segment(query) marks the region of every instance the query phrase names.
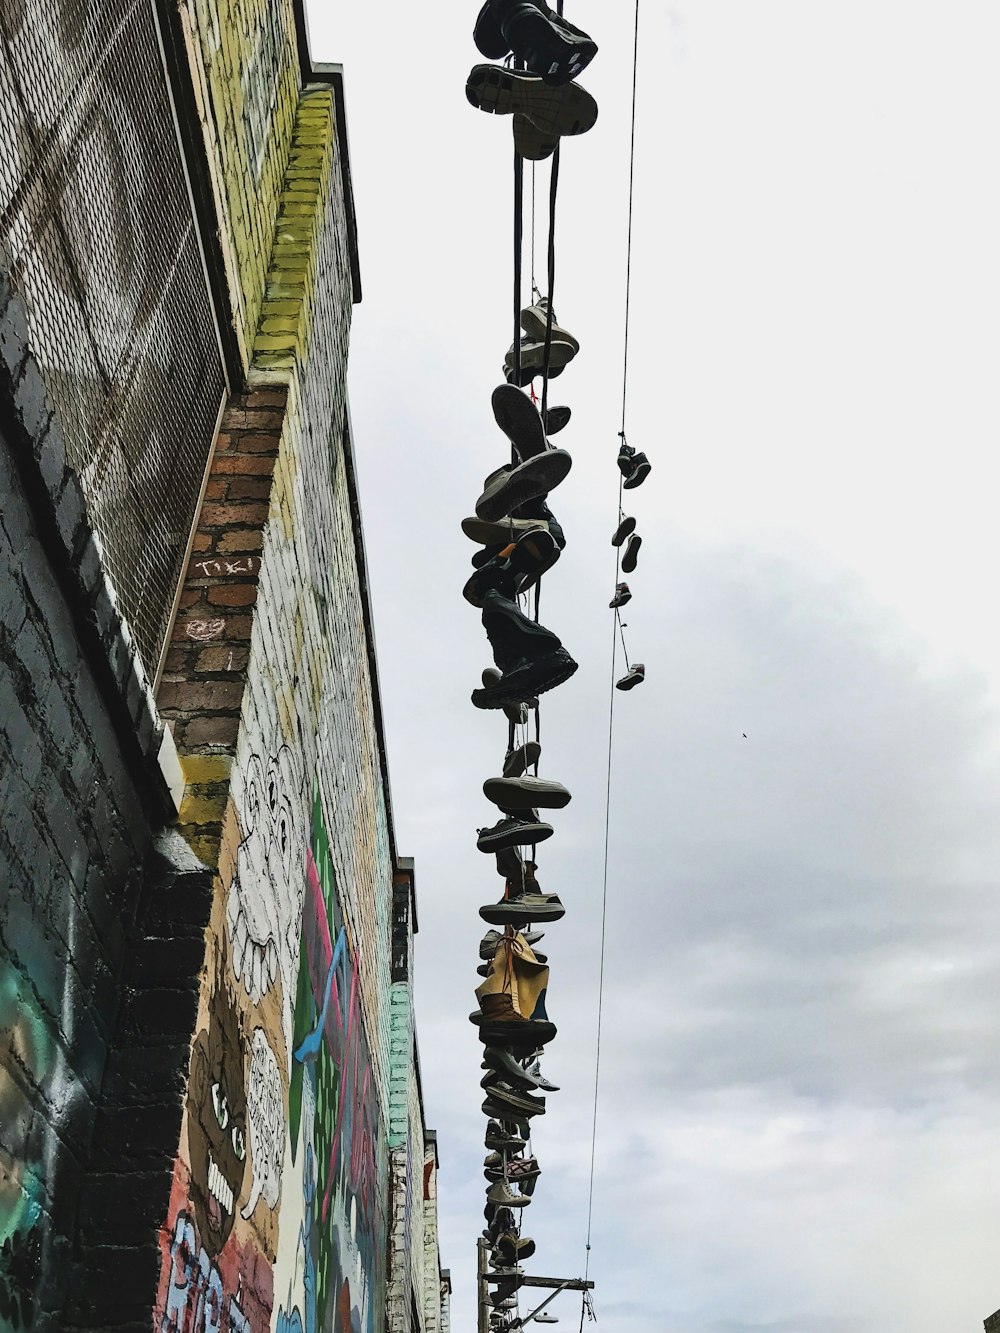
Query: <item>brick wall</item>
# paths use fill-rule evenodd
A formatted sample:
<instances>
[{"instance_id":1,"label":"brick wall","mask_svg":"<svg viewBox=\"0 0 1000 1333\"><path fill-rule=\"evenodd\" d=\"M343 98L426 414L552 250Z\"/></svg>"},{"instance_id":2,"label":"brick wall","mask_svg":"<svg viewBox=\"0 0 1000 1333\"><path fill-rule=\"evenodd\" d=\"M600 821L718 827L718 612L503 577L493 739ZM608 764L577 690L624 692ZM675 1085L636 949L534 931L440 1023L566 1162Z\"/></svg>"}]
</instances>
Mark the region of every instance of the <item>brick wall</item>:
<instances>
[{"instance_id":1,"label":"brick wall","mask_svg":"<svg viewBox=\"0 0 1000 1333\"><path fill-rule=\"evenodd\" d=\"M232 0L224 7L215 0L184 0L180 7L187 57L206 149L237 337L245 366L249 366L258 329L267 268L273 245L278 199L285 177L291 136L300 92L295 22L292 0Z\"/></svg>"},{"instance_id":2,"label":"brick wall","mask_svg":"<svg viewBox=\"0 0 1000 1333\"><path fill-rule=\"evenodd\" d=\"M85 507L28 343L24 304L0 278L0 1086L0 1325L15 1328L142 1326L155 1276L157 1223L168 1198L170 1146L181 1124L178 1090L194 1015L210 880L186 846L161 828L173 806L156 761L162 740L145 678L117 609Z\"/></svg>"}]
</instances>

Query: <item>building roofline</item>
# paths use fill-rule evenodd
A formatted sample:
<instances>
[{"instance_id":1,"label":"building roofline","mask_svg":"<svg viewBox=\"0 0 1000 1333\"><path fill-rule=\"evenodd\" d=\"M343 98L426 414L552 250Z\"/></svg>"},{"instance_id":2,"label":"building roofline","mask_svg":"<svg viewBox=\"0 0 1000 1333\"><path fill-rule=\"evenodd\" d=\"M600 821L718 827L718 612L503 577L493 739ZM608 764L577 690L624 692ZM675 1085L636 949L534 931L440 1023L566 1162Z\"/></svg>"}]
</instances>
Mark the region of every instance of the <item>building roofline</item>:
<instances>
[{"instance_id":1,"label":"building roofline","mask_svg":"<svg viewBox=\"0 0 1000 1333\"><path fill-rule=\"evenodd\" d=\"M308 22L304 0L292 0L301 82L304 87L319 84L329 84L334 90L335 117L347 227L353 303L358 304L362 300L357 224L353 193L345 99L343 66L339 63L313 62Z\"/></svg>"}]
</instances>

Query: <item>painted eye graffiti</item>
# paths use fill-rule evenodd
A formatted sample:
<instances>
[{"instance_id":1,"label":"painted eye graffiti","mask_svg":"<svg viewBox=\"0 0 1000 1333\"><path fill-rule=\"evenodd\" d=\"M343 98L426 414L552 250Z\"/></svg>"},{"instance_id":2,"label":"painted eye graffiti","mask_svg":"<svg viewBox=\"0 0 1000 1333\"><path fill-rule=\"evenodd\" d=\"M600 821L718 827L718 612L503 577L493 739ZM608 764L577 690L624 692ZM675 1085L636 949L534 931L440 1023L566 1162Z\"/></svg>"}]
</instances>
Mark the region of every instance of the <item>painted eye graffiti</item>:
<instances>
[{"instance_id":1,"label":"painted eye graffiti","mask_svg":"<svg viewBox=\"0 0 1000 1333\"><path fill-rule=\"evenodd\" d=\"M212 1084L212 1100L214 1112L220 1128L225 1130L229 1122L229 1108L226 1096L218 1082Z\"/></svg>"},{"instance_id":2,"label":"painted eye graffiti","mask_svg":"<svg viewBox=\"0 0 1000 1333\"><path fill-rule=\"evenodd\" d=\"M232 1128L232 1142L234 1151L238 1160L243 1161L246 1155L246 1148L245 1137L243 1132L239 1125L234 1124Z\"/></svg>"}]
</instances>

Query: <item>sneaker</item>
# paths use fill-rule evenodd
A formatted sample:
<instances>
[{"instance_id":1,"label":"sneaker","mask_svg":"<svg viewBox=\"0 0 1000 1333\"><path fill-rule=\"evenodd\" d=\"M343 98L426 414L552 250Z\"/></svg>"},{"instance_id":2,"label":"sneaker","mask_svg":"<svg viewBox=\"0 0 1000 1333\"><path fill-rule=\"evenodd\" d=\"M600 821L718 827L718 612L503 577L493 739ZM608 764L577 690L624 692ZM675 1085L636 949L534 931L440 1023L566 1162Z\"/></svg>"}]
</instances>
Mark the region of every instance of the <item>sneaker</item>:
<instances>
[{"instance_id":1,"label":"sneaker","mask_svg":"<svg viewBox=\"0 0 1000 1333\"><path fill-rule=\"evenodd\" d=\"M526 1147L526 1140L506 1133L502 1130L499 1121L492 1120L488 1123L485 1138L485 1146L494 1149L499 1152L508 1151L518 1151Z\"/></svg>"},{"instance_id":2,"label":"sneaker","mask_svg":"<svg viewBox=\"0 0 1000 1333\"><path fill-rule=\"evenodd\" d=\"M618 548L632 533L636 526L636 519L629 517L624 517L612 538L611 544Z\"/></svg>"},{"instance_id":3,"label":"sneaker","mask_svg":"<svg viewBox=\"0 0 1000 1333\"><path fill-rule=\"evenodd\" d=\"M545 1098L532 1097L529 1093L506 1082L493 1073L484 1079L482 1085L488 1096L500 1105L514 1109L522 1116L533 1116L545 1113Z\"/></svg>"},{"instance_id":4,"label":"sneaker","mask_svg":"<svg viewBox=\"0 0 1000 1333\"><path fill-rule=\"evenodd\" d=\"M522 461L544 452L548 447L541 415L529 396L512 384L503 384L494 390L492 396L492 407L497 424L510 441Z\"/></svg>"},{"instance_id":5,"label":"sneaker","mask_svg":"<svg viewBox=\"0 0 1000 1333\"><path fill-rule=\"evenodd\" d=\"M473 67L466 84L467 99L475 107L491 114L524 114L543 133L556 137L581 135L591 129L596 122L598 111L597 102L580 85L575 83L556 89L549 86L537 74L509 69L489 64L480 64Z\"/></svg>"},{"instance_id":6,"label":"sneaker","mask_svg":"<svg viewBox=\"0 0 1000 1333\"><path fill-rule=\"evenodd\" d=\"M537 741L529 741L517 747L508 750L504 763L503 772L503 777L519 777L525 773L528 768L537 764L540 757L541 748Z\"/></svg>"},{"instance_id":7,"label":"sneaker","mask_svg":"<svg viewBox=\"0 0 1000 1333\"><path fill-rule=\"evenodd\" d=\"M526 334L520 341L517 372L515 366L514 344L507 352L504 363L504 374L509 384L517 383L525 387L537 376L543 374L545 367L545 349L544 336L537 340ZM548 360L549 376L553 377L560 373L576 354L575 340L571 342L553 337L550 343Z\"/></svg>"},{"instance_id":8,"label":"sneaker","mask_svg":"<svg viewBox=\"0 0 1000 1333\"><path fill-rule=\"evenodd\" d=\"M552 836L554 830L552 826L539 820L536 811L528 807L523 814L509 816L500 820L496 825L478 830L477 848L484 853L494 853L498 848L511 847L532 846Z\"/></svg>"},{"instance_id":9,"label":"sneaker","mask_svg":"<svg viewBox=\"0 0 1000 1333\"><path fill-rule=\"evenodd\" d=\"M642 542L642 538L636 534L632 534L629 538L625 553L624 553L621 564L622 572L631 573L635 570L637 562L638 553Z\"/></svg>"},{"instance_id":10,"label":"sneaker","mask_svg":"<svg viewBox=\"0 0 1000 1333\"><path fill-rule=\"evenodd\" d=\"M538 1060L525 1069L508 1051L501 1047L487 1046L484 1052L484 1063L499 1073L509 1082L550 1092L559 1090L557 1086L548 1082L541 1074Z\"/></svg>"},{"instance_id":11,"label":"sneaker","mask_svg":"<svg viewBox=\"0 0 1000 1333\"><path fill-rule=\"evenodd\" d=\"M534 1316L535 1323L554 1324L559 1322L558 1317L543 1311L542 1313L536 1314Z\"/></svg>"},{"instance_id":12,"label":"sneaker","mask_svg":"<svg viewBox=\"0 0 1000 1333\"><path fill-rule=\"evenodd\" d=\"M544 343L548 326L550 307L548 297L540 297L536 303L521 311L520 324L525 333L540 342ZM552 340L558 340L567 343L574 348L574 352L579 352L579 344L576 338L557 323L553 309L552 314Z\"/></svg>"},{"instance_id":13,"label":"sneaker","mask_svg":"<svg viewBox=\"0 0 1000 1333\"><path fill-rule=\"evenodd\" d=\"M548 449L516 466L505 465L488 476L484 484L484 491L475 507L477 517L490 521L497 521L525 502L547 494L564 480L572 465L572 459L565 450Z\"/></svg>"},{"instance_id":14,"label":"sneaker","mask_svg":"<svg viewBox=\"0 0 1000 1333\"><path fill-rule=\"evenodd\" d=\"M492 589L503 597L512 599L535 582L556 563L561 553L552 536L546 529L538 528L524 533L512 544L501 548L493 558L480 565L468 580L462 594L469 603L481 609L486 593Z\"/></svg>"},{"instance_id":15,"label":"sneaker","mask_svg":"<svg viewBox=\"0 0 1000 1333\"><path fill-rule=\"evenodd\" d=\"M477 974L485 978L489 976L492 968L492 961L477 966Z\"/></svg>"},{"instance_id":16,"label":"sneaker","mask_svg":"<svg viewBox=\"0 0 1000 1333\"><path fill-rule=\"evenodd\" d=\"M488 1201L499 1206L523 1208L530 1203L530 1198L514 1191L505 1181L499 1180L492 1185L487 1195Z\"/></svg>"},{"instance_id":17,"label":"sneaker","mask_svg":"<svg viewBox=\"0 0 1000 1333\"><path fill-rule=\"evenodd\" d=\"M510 47L507 39L504 35L490 0L485 0L476 21L473 34L476 47L485 58L492 61L501 60L509 53Z\"/></svg>"},{"instance_id":18,"label":"sneaker","mask_svg":"<svg viewBox=\"0 0 1000 1333\"><path fill-rule=\"evenodd\" d=\"M464 519L461 525L463 532L472 540L484 546L501 548L515 541L526 532L542 529L548 531L550 525L542 518L515 518L506 516L495 522L490 522L474 517Z\"/></svg>"},{"instance_id":19,"label":"sneaker","mask_svg":"<svg viewBox=\"0 0 1000 1333\"><path fill-rule=\"evenodd\" d=\"M476 706L486 708L501 707L510 721L516 726L527 724L529 711L538 707L538 698L529 696L515 704L501 703L481 703ZM473 702L475 702L475 694L479 694L483 697L487 697L488 693L500 685L503 680L503 673L497 668L486 668L482 673L483 690L474 693Z\"/></svg>"},{"instance_id":20,"label":"sneaker","mask_svg":"<svg viewBox=\"0 0 1000 1333\"><path fill-rule=\"evenodd\" d=\"M624 582L619 582L616 586L616 592L614 597L609 604L609 609L616 609L627 603L632 597L628 584Z\"/></svg>"},{"instance_id":21,"label":"sneaker","mask_svg":"<svg viewBox=\"0 0 1000 1333\"><path fill-rule=\"evenodd\" d=\"M512 118L514 147L517 153L521 158L532 162L544 160L551 156L559 142L559 136L544 133L526 116L516 112Z\"/></svg>"},{"instance_id":22,"label":"sneaker","mask_svg":"<svg viewBox=\"0 0 1000 1333\"><path fill-rule=\"evenodd\" d=\"M530 922L549 923L561 919L565 914L565 909L558 895L526 892L514 898L506 898L498 903L485 905L478 910L481 919L492 925L503 926L510 925L519 927Z\"/></svg>"},{"instance_id":23,"label":"sneaker","mask_svg":"<svg viewBox=\"0 0 1000 1333\"><path fill-rule=\"evenodd\" d=\"M568 424L572 414L569 406L554 406L546 409L543 415L543 422L546 433L549 437L559 432Z\"/></svg>"},{"instance_id":24,"label":"sneaker","mask_svg":"<svg viewBox=\"0 0 1000 1333\"><path fill-rule=\"evenodd\" d=\"M523 1075L525 1079L530 1081L533 1086L544 1092L553 1092L559 1090L559 1085L554 1085L542 1075L539 1060L535 1060L524 1068Z\"/></svg>"},{"instance_id":25,"label":"sneaker","mask_svg":"<svg viewBox=\"0 0 1000 1333\"><path fill-rule=\"evenodd\" d=\"M623 489L633 489L641 485L651 470L651 465L644 453L638 453L632 448L623 442L620 449L617 462L624 479Z\"/></svg>"},{"instance_id":26,"label":"sneaker","mask_svg":"<svg viewBox=\"0 0 1000 1333\"><path fill-rule=\"evenodd\" d=\"M481 959L492 960L496 953L497 948L506 937L505 932L490 930L485 934L480 942L480 948L479 955ZM538 931L523 932L524 941L531 947L544 938L544 932Z\"/></svg>"},{"instance_id":27,"label":"sneaker","mask_svg":"<svg viewBox=\"0 0 1000 1333\"><path fill-rule=\"evenodd\" d=\"M538 526L544 526L548 528L560 549L565 549L565 537L561 526L555 518L544 497L537 497L517 507L516 512L511 516L521 520L534 520Z\"/></svg>"},{"instance_id":28,"label":"sneaker","mask_svg":"<svg viewBox=\"0 0 1000 1333\"><path fill-rule=\"evenodd\" d=\"M577 78L597 53L597 46L587 33L556 13L542 0L492 0L494 14L503 37L516 57L524 62L528 70L539 75L551 86L564 85ZM497 49L496 40L490 43L491 49Z\"/></svg>"},{"instance_id":29,"label":"sneaker","mask_svg":"<svg viewBox=\"0 0 1000 1333\"><path fill-rule=\"evenodd\" d=\"M630 669L620 680L616 682L616 688L622 690L630 690L644 681L645 675L645 671L644 664L636 663Z\"/></svg>"},{"instance_id":30,"label":"sneaker","mask_svg":"<svg viewBox=\"0 0 1000 1333\"><path fill-rule=\"evenodd\" d=\"M577 664L564 649L558 636L527 616L515 602L491 590L484 597L482 618L497 666L502 672L501 680L471 694L475 707L491 709L524 702L558 686L575 673Z\"/></svg>"}]
</instances>

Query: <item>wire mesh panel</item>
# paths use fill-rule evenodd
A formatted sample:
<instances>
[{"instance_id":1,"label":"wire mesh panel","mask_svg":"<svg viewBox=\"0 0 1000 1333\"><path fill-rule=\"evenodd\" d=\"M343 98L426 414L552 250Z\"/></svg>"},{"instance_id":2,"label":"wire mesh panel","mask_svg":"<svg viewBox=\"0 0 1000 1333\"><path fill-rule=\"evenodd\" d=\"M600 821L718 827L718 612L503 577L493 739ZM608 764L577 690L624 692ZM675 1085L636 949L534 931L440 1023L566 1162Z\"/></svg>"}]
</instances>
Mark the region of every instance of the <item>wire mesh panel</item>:
<instances>
[{"instance_id":1,"label":"wire mesh panel","mask_svg":"<svg viewBox=\"0 0 1000 1333\"><path fill-rule=\"evenodd\" d=\"M101 536L111 580L151 678L157 667L226 381L172 114L151 0L0 0L0 237L11 259L13 281L26 297L32 342L86 495L90 520Z\"/></svg>"}]
</instances>

